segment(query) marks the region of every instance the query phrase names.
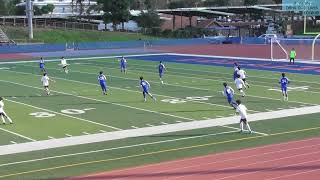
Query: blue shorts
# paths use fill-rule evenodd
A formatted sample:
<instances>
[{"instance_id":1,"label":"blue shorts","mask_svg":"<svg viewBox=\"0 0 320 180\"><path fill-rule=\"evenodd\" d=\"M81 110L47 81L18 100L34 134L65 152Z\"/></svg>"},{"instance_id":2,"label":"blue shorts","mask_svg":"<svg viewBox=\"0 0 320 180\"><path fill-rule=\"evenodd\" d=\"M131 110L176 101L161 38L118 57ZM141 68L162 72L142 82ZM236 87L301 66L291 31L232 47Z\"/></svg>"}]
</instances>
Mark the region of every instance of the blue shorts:
<instances>
[{"instance_id":1,"label":"blue shorts","mask_svg":"<svg viewBox=\"0 0 320 180\"><path fill-rule=\"evenodd\" d=\"M105 91L107 90L107 86L106 83L100 83L101 88L104 92Z\"/></svg>"},{"instance_id":2,"label":"blue shorts","mask_svg":"<svg viewBox=\"0 0 320 180\"><path fill-rule=\"evenodd\" d=\"M41 63L40 68L42 70L46 69L45 68L45 65L42 65Z\"/></svg>"},{"instance_id":3,"label":"blue shorts","mask_svg":"<svg viewBox=\"0 0 320 180\"><path fill-rule=\"evenodd\" d=\"M282 92L287 92L287 87L286 86L282 86L281 88Z\"/></svg>"},{"instance_id":4,"label":"blue shorts","mask_svg":"<svg viewBox=\"0 0 320 180\"><path fill-rule=\"evenodd\" d=\"M126 65L125 64L121 64L123 65L120 65L121 70L122 69L126 69Z\"/></svg>"},{"instance_id":5,"label":"blue shorts","mask_svg":"<svg viewBox=\"0 0 320 180\"><path fill-rule=\"evenodd\" d=\"M147 88L143 88L143 93L147 93L148 94L149 93L149 89Z\"/></svg>"},{"instance_id":6,"label":"blue shorts","mask_svg":"<svg viewBox=\"0 0 320 180\"><path fill-rule=\"evenodd\" d=\"M164 74L163 72L159 72L159 77L162 78Z\"/></svg>"},{"instance_id":7,"label":"blue shorts","mask_svg":"<svg viewBox=\"0 0 320 180\"><path fill-rule=\"evenodd\" d=\"M233 101L233 97L228 97L227 99L229 104L231 104Z\"/></svg>"}]
</instances>

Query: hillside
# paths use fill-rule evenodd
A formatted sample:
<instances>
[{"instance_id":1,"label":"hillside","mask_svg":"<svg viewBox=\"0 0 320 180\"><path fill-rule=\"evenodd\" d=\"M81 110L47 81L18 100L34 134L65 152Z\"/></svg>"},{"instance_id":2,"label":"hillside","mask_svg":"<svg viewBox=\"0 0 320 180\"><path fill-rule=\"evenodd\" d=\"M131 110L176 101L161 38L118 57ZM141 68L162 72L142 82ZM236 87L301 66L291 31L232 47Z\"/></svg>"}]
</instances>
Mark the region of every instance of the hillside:
<instances>
[{"instance_id":1,"label":"hillside","mask_svg":"<svg viewBox=\"0 0 320 180\"><path fill-rule=\"evenodd\" d=\"M152 37L143 35L138 33L116 32L105 32L93 31L71 30L49 29L40 29L36 28L38 29L34 29L34 38L33 42L55 43L74 42L82 42L105 41L123 41L136 40L143 39L141 40L150 39L155 39ZM16 27L10 27L1 27L7 34L9 38L17 42L27 42L28 33L26 28Z\"/></svg>"}]
</instances>

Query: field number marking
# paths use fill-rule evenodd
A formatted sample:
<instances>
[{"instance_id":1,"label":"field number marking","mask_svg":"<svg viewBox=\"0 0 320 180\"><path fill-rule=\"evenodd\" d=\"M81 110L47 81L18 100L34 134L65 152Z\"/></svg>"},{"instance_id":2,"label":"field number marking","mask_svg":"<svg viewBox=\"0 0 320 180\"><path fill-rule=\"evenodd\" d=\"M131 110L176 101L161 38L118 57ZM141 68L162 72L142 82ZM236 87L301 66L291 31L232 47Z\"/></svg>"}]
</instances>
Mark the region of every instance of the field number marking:
<instances>
[{"instance_id":1,"label":"field number marking","mask_svg":"<svg viewBox=\"0 0 320 180\"><path fill-rule=\"evenodd\" d=\"M309 86L298 86L296 87L289 87L287 88L289 92L290 91L302 91L310 89L309 88ZM281 92L281 91L280 87L279 89L278 89L271 88L267 90L273 91L277 91Z\"/></svg>"},{"instance_id":2,"label":"field number marking","mask_svg":"<svg viewBox=\"0 0 320 180\"><path fill-rule=\"evenodd\" d=\"M193 97L186 97L185 99L173 98L160 100L163 102L174 104L185 103L188 101L208 101L210 97L213 97L211 96L197 96Z\"/></svg>"},{"instance_id":3,"label":"field number marking","mask_svg":"<svg viewBox=\"0 0 320 180\"><path fill-rule=\"evenodd\" d=\"M67 109L61 110L61 113L73 115L77 115L86 113L86 111L92 110L96 108L87 108L85 109ZM37 118L47 118L56 116L57 115L53 113L43 112L36 112L28 114Z\"/></svg>"},{"instance_id":4,"label":"field number marking","mask_svg":"<svg viewBox=\"0 0 320 180\"><path fill-rule=\"evenodd\" d=\"M37 118L47 118L56 116L56 114L45 112L36 112L34 113L33 113L28 114Z\"/></svg>"}]
</instances>

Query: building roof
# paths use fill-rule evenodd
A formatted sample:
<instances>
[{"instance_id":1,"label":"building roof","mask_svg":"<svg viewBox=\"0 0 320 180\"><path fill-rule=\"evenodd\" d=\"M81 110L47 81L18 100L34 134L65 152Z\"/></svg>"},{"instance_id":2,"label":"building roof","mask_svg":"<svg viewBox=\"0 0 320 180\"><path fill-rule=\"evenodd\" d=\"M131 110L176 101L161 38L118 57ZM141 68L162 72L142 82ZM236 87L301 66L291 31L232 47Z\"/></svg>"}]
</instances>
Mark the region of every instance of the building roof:
<instances>
[{"instance_id":1,"label":"building roof","mask_svg":"<svg viewBox=\"0 0 320 180\"><path fill-rule=\"evenodd\" d=\"M234 16L238 14L253 13L269 12L270 13L280 13L285 12L278 8L282 6L278 5L255 5L253 6L233 6L213 7L205 7L187 8L169 9L157 10L157 12L166 14L184 16L199 16L203 17L222 16Z\"/></svg>"},{"instance_id":2,"label":"building roof","mask_svg":"<svg viewBox=\"0 0 320 180\"><path fill-rule=\"evenodd\" d=\"M233 16L237 14L226 12L218 11L202 8L179 8L177 9L169 9L157 10L158 13L168 14L172 15L187 16L199 16L204 17L221 16Z\"/></svg>"}]
</instances>

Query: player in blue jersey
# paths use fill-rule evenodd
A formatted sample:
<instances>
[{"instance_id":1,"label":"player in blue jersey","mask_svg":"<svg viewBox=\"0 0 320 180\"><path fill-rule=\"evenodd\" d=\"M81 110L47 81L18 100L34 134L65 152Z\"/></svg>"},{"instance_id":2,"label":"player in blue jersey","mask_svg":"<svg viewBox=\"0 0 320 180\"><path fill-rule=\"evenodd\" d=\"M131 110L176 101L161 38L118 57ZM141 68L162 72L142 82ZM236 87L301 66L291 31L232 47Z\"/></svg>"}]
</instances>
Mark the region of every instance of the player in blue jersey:
<instances>
[{"instance_id":1,"label":"player in blue jersey","mask_svg":"<svg viewBox=\"0 0 320 180\"><path fill-rule=\"evenodd\" d=\"M150 85L146 80L145 81L141 75L140 80L140 86L143 93L144 100L146 103L146 95L149 95L155 102L156 100L157 99L153 96L152 95L149 91L151 86Z\"/></svg>"},{"instance_id":2,"label":"player in blue jersey","mask_svg":"<svg viewBox=\"0 0 320 180\"><path fill-rule=\"evenodd\" d=\"M125 73L126 75L127 67L127 61L124 57L123 55L122 58L118 61L120 61L120 68L121 72Z\"/></svg>"},{"instance_id":3,"label":"player in blue jersey","mask_svg":"<svg viewBox=\"0 0 320 180\"><path fill-rule=\"evenodd\" d=\"M161 60L160 63L158 67L159 75L161 83L161 84L165 84L164 83L162 79L163 76L165 71L166 71L166 67L165 66L162 62Z\"/></svg>"},{"instance_id":4,"label":"player in blue jersey","mask_svg":"<svg viewBox=\"0 0 320 180\"><path fill-rule=\"evenodd\" d=\"M230 105L234 108L238 107L237 106L236 102L234 100L234 91L231 87L226 84L228 83L223 83L224 88L223 93L223 95L227 97L227 100Z\"/></svg>"},{"instance_id":5,"label":"player in blue jersey","mask_svg":"<svg viewBox=\"0 0 320 180\"><path fill-rule=\"evenodd\" d=\"M41 57L39 62L39 66L42 73L46 72L45 67L45 63L43 57Z\"/></svg>"},{"instance_id":6,"label":"player in blue jersey","mask_svg":"<svg viewBox=\"0 0 320 180\"><path fill-rule=\"evenodd\" d=\"M284 101L287 100L288 102L288 93L287 91L288 85L290 82L288 78L286 77L285 73L282 73L282 76L280 80L279 79L279 84L281 84L281 89L283 96Z\"/></svg>"},{"instance_id":7,"label":"player in blue jersey","mask_svg":"<svg viewBox=\"0 0 320 180\"><path fill-rule=\"evenodd\" d=\"M103 95L107 95L107 87L106 80L107 80L105 75L104 75L102 71L100 71L98 78L98 80L102 89Z\"/></svg>"}]
</instances>

